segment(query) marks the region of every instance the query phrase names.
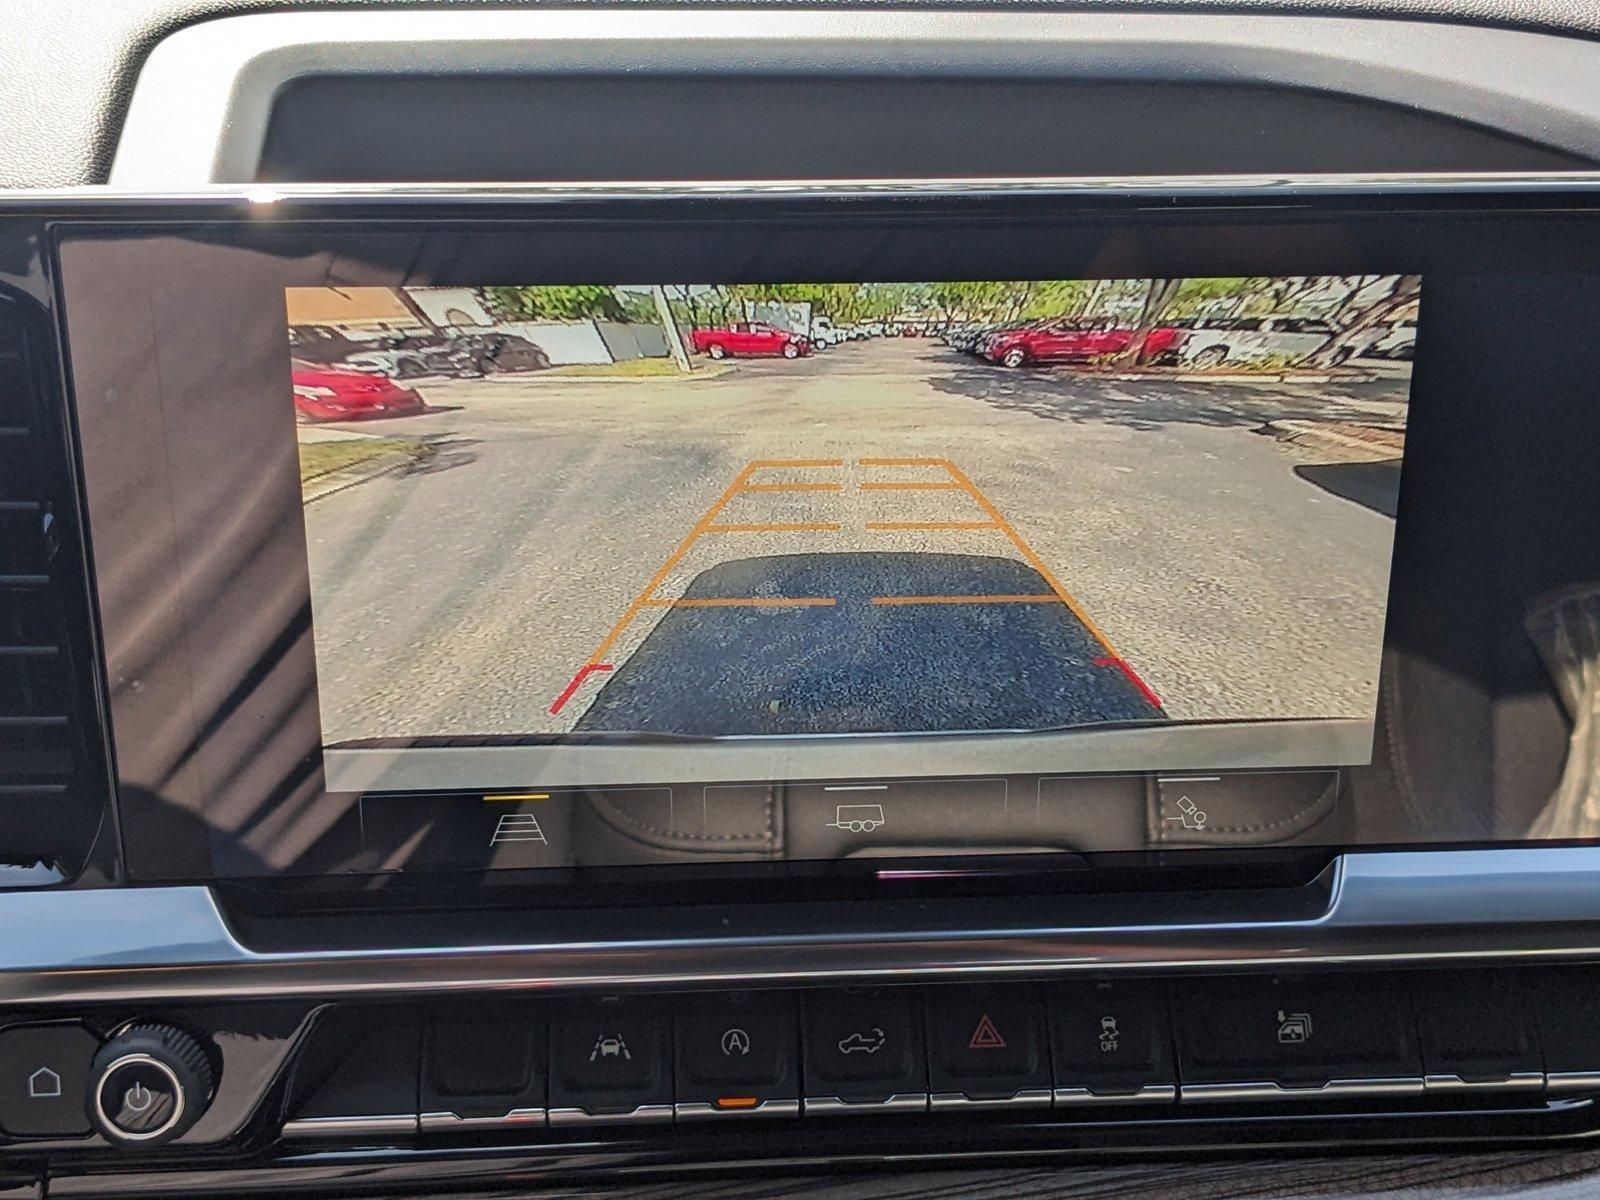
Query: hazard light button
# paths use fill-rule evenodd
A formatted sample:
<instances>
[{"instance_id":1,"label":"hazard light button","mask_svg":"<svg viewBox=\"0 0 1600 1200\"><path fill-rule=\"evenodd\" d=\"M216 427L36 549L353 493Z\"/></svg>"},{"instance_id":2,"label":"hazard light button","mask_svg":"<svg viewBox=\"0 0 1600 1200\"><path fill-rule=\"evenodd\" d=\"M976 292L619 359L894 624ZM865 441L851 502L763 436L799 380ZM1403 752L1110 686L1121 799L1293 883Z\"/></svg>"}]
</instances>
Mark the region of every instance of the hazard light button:
<instances>
[{"instance_id":1,"label":"hazard light button","mask_svg":"<svg viewBox=\"0 0 1600 1200\"><path fill-rule=\"evenodd\" d=\"M1002 990L956 988L928 995L928 1036L930 1056L930 1081L934 1107L974 1104L1047 1107L1051 1102L1051 1075L1042 1002L1028 987L1009 987Z\"/></svg>"}]
</instances>

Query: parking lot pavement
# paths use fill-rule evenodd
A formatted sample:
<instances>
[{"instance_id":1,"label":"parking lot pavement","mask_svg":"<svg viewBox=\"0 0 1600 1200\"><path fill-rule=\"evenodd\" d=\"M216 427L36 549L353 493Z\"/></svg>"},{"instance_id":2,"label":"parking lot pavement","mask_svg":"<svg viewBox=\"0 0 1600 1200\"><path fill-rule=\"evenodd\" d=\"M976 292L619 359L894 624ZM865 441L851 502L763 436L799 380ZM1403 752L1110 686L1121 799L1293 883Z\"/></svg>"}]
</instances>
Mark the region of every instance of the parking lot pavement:
<instances>
[{"instance_id":1,"label":"parking lot pavement","mask_svg":"<svg viewBox=\"0 0 1600 1200\"><path fill-rule=\"evenodd\" d=\"M745 360L719 380L521 386L510 378L423 384L435 412L380 424L434 445L428 462L318 501L307 508L323 712L328 738L639 729L687 733L1030 727L1081 721L1371 715L1393 524L1382 512L1317 485L1288 450L1253 431L1268 419L1364 415L1404 400L1405 378L1355 387L1102 381L1060 370L1005 372L919 338L843 345L802 360Z\"/></svg>"}]
</instances>

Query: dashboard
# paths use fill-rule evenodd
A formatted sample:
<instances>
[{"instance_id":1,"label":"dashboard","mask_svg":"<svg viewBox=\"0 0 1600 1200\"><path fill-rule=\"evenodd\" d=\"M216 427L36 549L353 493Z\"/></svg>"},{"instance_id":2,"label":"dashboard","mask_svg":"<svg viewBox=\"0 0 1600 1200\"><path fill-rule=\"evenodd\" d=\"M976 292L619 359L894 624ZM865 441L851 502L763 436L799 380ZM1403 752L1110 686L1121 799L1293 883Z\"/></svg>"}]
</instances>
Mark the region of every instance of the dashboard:
<instances>
[{"instance_id":1,"label":"dashboard","mask_svg":"<svg viewBox=\"0 0 1600 1200\"><path fill-rule=\"evenodd\" d=\"M376 8L227 15L154 39L133 87L101 105L79 169L31 142L0 202L0 1195L440 1194L750 1178L757 1172L1166 1158L1463 1148L1551 1161L1590 1144L1600 1092L1595 684L1600 427L1590 397L1599 256L1594 46L1562 28L1242 11L478 10Z\"/></svg>"}]
</instances>

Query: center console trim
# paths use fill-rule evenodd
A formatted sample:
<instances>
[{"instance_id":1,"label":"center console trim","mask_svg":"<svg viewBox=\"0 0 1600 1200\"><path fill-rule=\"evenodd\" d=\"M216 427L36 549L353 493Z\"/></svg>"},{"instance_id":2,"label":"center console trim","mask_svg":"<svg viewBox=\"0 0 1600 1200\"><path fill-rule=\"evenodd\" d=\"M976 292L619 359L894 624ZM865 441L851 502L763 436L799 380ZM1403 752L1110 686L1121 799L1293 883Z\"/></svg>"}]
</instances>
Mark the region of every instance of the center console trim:
<instances>
[{"instance_id":1,"label":"center console trim","mask_svg":"<svg viewBox=\"0 0 1600 1200\"><path fill-rule=\"evenodd\" d=\"M1331 899L1323 913L1300 919L1196 922L1074 925L1069 921L1074 898L1030 899L1029 912L1055 910L1054 918L1011 927L896 928L869 904L852 905L860 925L817 934L761 936L762 907L749 909L739 934L720 933L713 918L702 935L516 944L376 945L333 951L259 952L243 943L208 887L188 886L0 894L0 927L13 932L0 942L0 1004L23 1006L114 1002L163 1003L266 997L372 998L451 993L485 988L559 990L932 980L1091 972L1327 966L1561 961L1600 956L1600 847L1553 846L1536 848L1346 853L1332 866Z\"/></svg>"}]
</instances>

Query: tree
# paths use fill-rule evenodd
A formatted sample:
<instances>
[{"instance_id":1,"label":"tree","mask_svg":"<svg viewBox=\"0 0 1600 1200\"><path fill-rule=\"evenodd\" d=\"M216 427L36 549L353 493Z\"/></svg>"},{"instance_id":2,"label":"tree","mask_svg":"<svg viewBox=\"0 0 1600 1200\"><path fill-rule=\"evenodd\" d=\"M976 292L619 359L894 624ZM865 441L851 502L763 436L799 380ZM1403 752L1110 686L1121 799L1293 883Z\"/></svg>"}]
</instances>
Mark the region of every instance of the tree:
<instances>
[{"instance_id":1,"label":"tree","mask_svg":"<svg viewBox=\"0 0 1600 1200\"><path fill-rule=\"evenodd\" d=\"M1365 348L1370 332L1402 309L1416 302L1420 295L1421 275L1400 275L1394 277L1384 294L1361 308L1347 313L1346 322L1321 346L1306 356L1303 365L1319 367L1336 365Z\"/></svg>"},{"instance_id":2,"label":"tree","mask_svg":"<svg viewBox=\"0 0 1600 1200\"><path fill-rule=\"evenodd\" d=\"M590 318L621 321L627 319L627 312L615 289L605 285L536 285L508 287L485 287L482 291L486 303L500 315L515 320L572 320Z\"/></svg>"},{"instance_id":3,"label":"tree","mask_svg":"<svg viewBox=\"0 0 1600 1200\"><path fill-rule=\"evenodd\" d=\"M1126 347L1116 356L1114 363L1119 366L1134 365L1141 361L1149 335L1156 327L1176 298L1183 280L1179 279L1150 279L1148 283L1138 323Z\"/></svg>"}]
</instances>

